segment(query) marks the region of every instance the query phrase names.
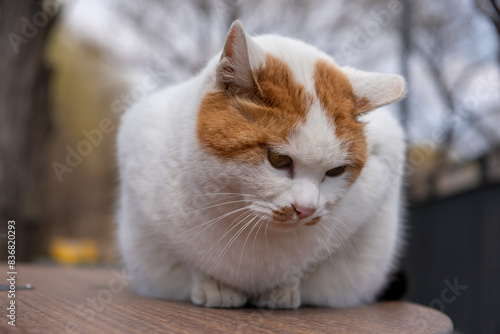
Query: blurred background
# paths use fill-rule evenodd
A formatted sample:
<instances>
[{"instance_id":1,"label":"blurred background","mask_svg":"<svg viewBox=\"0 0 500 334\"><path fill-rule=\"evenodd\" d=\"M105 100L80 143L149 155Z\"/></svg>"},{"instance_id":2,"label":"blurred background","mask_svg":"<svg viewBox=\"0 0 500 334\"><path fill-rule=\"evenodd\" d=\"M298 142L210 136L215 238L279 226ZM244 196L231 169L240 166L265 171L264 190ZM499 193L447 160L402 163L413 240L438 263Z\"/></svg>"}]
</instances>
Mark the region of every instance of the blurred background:
<instances>
[{"instance_id":1,"label":"blurred background","mask_svg":"<svg viewBox=\"0 0 500 334\"><path fill-rule=\"evenodd\" d=\"M460 333L500 333L500 29L500 0L461 0L449 1L415 0L264 1L212 0L142 0L11 1L0 0L0 216L3 227L9 219L16 219L17 261L57 262L69 265L93 264L108 265L119 261L114 239L117 172L115 157L115 136L121 114L129 107L160 87L187 79L202 69L208 60L221 49L227 30L234 19L241 18L249 34L275 33L303 40L331 54L340 65L348 65L370 71L403 73L409 82L409 97L391 108L406 129L409 143L407 169L407 247L401 262L409 278L407 299L441 310L450 316ZM0 231L2 259L6 254L6 230Z\"/></svg>"}]
</instances>

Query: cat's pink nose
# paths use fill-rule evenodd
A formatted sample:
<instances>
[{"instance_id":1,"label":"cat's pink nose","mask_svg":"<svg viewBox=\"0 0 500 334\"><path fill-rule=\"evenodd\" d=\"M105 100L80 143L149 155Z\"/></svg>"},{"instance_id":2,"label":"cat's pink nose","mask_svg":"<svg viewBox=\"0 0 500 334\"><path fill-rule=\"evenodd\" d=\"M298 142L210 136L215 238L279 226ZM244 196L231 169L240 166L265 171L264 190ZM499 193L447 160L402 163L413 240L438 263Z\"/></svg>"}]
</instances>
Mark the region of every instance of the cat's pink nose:
<instances>
[{"instance_id":1,"label":"cat's pink nose","mask_svg":"<svg viewBox=\"0 0 500 334\"><path fill-rule=\"evenodd\" d=\"M299 218L302 219L310 216L315 213L316 209L317 208L311 207L306 207L298 205L292 205L297 213Z\"/></svg>"}]
</instances>

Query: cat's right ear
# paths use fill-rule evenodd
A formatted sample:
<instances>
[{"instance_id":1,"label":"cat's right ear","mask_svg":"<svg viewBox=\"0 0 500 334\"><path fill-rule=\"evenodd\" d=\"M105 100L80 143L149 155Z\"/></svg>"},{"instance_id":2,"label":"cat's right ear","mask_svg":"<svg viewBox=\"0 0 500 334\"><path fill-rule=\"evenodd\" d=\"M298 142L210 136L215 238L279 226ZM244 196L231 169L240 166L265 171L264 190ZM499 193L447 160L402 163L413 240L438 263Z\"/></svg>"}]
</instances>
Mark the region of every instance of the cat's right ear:
<instances>
[{"instance_id":1,"label":"cat's right ear","mask_svg":"<svg viewBox=\"0 0 500 334\"><path fill-rule=\"evenodd\" d=\"M405 97L407 91L405 79L401 75L370 72L361 71L347 66L343 66L342 69L349 79L353 89L354 93L357 98L357 105L355 108L355 114L362 114L380 107L400 101Z\"/></svg>"},{"instance_id":2,"label":"cat's right ear","mask_svg":"<svg viewBox=\"0 0 500 334\"><path fill-rule=\"evenodd\" d=\"M259 88L253 71L265 61L265 51L253 41L246 33L240 21L236 20L232 25L227 35L225 43L217 69L217 74L216 79L218 85L232 95L248 95L255 94Z\"/></svg>"}]
</instances>

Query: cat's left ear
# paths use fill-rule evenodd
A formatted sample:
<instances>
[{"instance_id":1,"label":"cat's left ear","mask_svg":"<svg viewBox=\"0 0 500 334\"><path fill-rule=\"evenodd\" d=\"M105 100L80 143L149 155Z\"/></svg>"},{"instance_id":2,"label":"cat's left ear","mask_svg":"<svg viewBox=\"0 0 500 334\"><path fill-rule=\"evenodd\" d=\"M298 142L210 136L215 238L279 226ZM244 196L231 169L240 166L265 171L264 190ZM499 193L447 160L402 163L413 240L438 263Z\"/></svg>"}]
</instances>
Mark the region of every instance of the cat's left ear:
<instances>
[{"instance_id":1,"label":"cat's left ear","mask_svg":"<svg viewBox=\"0 0 500 334\"><path fill-rule=\"evenodd\" d=\"M253 70L260 66L265 60L265 51L258 45L246 33L241 22L237 19L232 25L227 35L225 43L217 69L217 83L231 94L244 94L248 95L254 93L258 88Z\"/></svg>"},{"instance_id":2,"label":"cat's left ear","mask_svg":"<svg viewBox=\"0 0 500 334\"><path fill-rule=\"evenodd\" d=\"M348 67L342 67L342 71L346 74L349 79L355 95L357 99L355 107L355 113L358 114L364 113L380 107L400 101L405 97L407 91L405 79L400 75L369 72L362 71Z\"/></svg>"}]
</instances>

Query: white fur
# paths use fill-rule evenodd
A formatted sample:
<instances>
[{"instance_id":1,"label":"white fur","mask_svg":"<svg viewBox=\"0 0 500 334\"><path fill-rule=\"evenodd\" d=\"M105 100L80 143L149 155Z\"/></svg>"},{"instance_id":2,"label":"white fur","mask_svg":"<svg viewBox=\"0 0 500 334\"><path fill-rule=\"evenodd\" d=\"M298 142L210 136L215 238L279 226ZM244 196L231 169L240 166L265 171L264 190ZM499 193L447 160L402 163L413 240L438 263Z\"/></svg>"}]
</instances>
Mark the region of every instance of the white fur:
<instances>
[{"instance_id":1,"label":"white fur","mask_svg":"<svg viewBox=\"0 0 500 334\"><path fill-rule=\"evenodd\" d=\"M400 237L400 189L405 147L403 131L390 113L380 109L363 116L369 153L367 162L356 182L351 187L345 175L335 178L325 177L326 170L349 163L349 156L318 102L314 102L305 121L288 138L289 144L276 148L294 159L295 175L292 179L284 171L273 168L268 161L258 166L240 161L222 160L211 155L199 146L195 131L197 114L201 97L213 87L219 58L218 54L201 73L189 81L160 91L127 112L123 117L118 137L118 153L121 183L118 218L120 247L127 270L133 275L137 292L149 296L179 300L191 300L196 304L219 307L240 307L249 299L259 306L282 308L295 308L302 304L341 307L353 306L372 301L384 285L397 257ZM248 44L252 67L257 65L251 54L261 57L262 50L284 60L294 72L294 78L314 94L313 69L317 58L333 60L321 52L299 41L272 35L253 37ZM301 221L291 221L285 229L272 222L272 210L294 203L318 209L312 216ZM378 77L368 74L366 83L359 74L353 87L369 95L378 96L377 88L369 83ZM323 217L317 225L303 226L317 216ZM391 91L387 100L394 101L397 94Z\"/></svg>"}]
</instances>

